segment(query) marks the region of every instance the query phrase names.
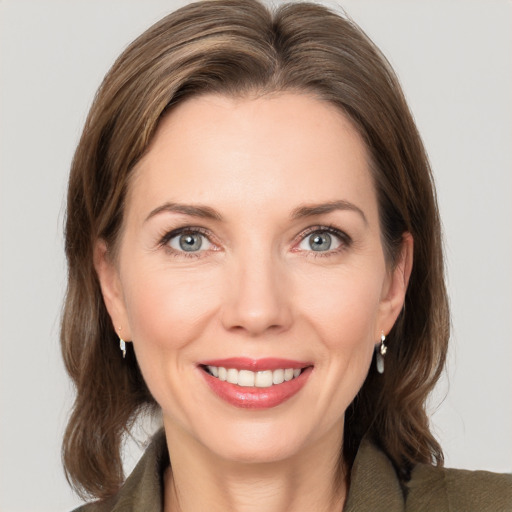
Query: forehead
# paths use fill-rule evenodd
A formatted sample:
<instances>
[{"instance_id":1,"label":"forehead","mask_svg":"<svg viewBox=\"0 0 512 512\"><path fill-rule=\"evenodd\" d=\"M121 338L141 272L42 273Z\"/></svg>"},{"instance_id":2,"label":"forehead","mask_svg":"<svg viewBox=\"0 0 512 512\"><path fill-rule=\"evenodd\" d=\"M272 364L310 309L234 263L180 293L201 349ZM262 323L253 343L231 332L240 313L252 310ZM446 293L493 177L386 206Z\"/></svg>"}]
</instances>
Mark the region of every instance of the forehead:
<instances>
[{"instance_id":1,"label":"forehead","mask_svg":"<svg viewBox=\"0 0 512 512\"><path fill-rule=\"evenodd\" d=\"M303 203L344 199L362 202L366 208L373 208L375 202L373 182L370 173L366 148L359 134L344 114L333 105L306 94L285 93L254 98L235 98L218 95L203 95L186 100L171 111L161 122L148 151L135 168L128 203L136 207L158 206L158 202L175 201L204 203L224 209L256 206L259 210L264 205L275 208L279 205L292 208L299 201Z\"/></svg>"}]
</instances>

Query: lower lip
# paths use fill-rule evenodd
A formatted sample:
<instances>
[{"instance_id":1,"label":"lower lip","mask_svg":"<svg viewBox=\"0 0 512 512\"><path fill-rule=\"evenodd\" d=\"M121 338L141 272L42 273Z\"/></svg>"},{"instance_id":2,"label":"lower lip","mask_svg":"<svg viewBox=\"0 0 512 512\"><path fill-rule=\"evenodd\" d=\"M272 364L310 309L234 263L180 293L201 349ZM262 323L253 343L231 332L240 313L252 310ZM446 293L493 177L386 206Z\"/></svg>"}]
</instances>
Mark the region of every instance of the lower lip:
<instances>
[{"instance_id":1,"label":"lower lip","mask_svg":"<svg viewBox=\"0 0 512 512\"><path fill-rule=\"evenodd\" d=\"M280 384L265 388L251 387L244 387L233 384L226 381L222 381L201 369L200 370L211 390L219 397L223 400L232 405L239 408L258 409L263 409L275 407L283 403L292 397L302 389L306 383L312 371L312 367L308 367L302 371L298 377Z\"/></svg>"}]
</instances>

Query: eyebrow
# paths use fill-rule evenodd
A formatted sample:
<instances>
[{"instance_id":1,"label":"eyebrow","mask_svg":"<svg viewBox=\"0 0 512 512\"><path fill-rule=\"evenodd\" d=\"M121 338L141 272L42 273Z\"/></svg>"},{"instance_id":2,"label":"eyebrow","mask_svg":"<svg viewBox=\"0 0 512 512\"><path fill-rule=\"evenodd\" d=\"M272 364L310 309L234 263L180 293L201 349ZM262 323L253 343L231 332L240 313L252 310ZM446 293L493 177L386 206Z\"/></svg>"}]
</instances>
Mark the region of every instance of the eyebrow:
<instances>
[{"instance_id":1,"label":"eyebrow","mask_svg":"<svg viewBox=\"0 0 512 512\"><path fill-rule=\"evenodd\" d=\"M210 207L202 205L190 205L178 203L166 202L166 203L152 210L146 218L145 221L146 222L153 217L163 212L183 214L190 216L222 221L223 219L219 212Z\"/></svg>"},{"instance_id":2,"label":"eyebrow","mask_svg":"<svg viewBox=\"0 0 512 512\"><path fill-rule=\"evenodd\" d=\"M362 210L354 204L344 200L338 200L330 202L317 204L303 205L296 208L291 212L290 219L295 220L312 216L330 213L337 210L346 211L353 211L359 214L367 225L368 223L367 218ZM170 202L167 202L162 205L152 210L146 218L145 222L157 215L164 212L182 214L194 217L204 218L219 221L223 221L222 215L216 210L210 207L203 205L193 205Z\"/></svg>"},{"instance_id":3,"label":"eyebrow","mask_svg":"<svg viewBox=\"0 0 512 512\"><path fill-rule=\"evenodd\" d=\"M291 219L300 219L306 217L330 213L338 210L347 211L352 211L358 213L362 218L366 225L369 223L362 209L350 202L343 200L334 201L325 203L300 206L294 209L291 214Z\"/></svg>"}]
</instances>

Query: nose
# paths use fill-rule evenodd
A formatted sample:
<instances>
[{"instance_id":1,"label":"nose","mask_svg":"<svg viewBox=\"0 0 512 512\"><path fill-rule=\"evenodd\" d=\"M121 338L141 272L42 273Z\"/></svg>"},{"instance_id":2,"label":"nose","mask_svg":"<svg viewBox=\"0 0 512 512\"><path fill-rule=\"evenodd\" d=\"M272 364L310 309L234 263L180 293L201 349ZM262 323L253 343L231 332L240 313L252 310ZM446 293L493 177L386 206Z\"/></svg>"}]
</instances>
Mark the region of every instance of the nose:
<instances>
[{"instance_id":1,"label":"nose","mask_svg":"<svg viewBox=\"0 0 512 512\"><path fill-rule=\"evenodd\" d=\"M227 280L229 284L226 293L222 313L222 323L227 330L243 332L252 337L271 332L276 333L287 330L290 326L292 321L291 295L286 274L282 263L277 262L270 257L257 257L253 255L245 258L240 258L234 265L235 269Z\"/></svg>"}]
</instances>

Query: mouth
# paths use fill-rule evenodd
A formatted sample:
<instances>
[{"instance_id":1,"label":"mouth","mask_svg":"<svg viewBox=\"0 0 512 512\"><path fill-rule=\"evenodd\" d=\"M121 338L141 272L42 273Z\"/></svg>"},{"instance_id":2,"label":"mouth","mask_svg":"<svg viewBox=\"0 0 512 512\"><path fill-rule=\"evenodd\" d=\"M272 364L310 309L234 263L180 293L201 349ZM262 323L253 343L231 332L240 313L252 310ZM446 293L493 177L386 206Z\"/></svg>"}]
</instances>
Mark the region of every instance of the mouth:
<instances>
[{"instance_id":1,"label":"mouth","mask_svg":"<svg viewBox=\"0 0 512 512\"><path fill-rule=\"evenodd\" d=\"M223 360L209 361L198 365L205 380L211 390L225 402L240 408L260 409L274 407L283 403L300 391L306 383L313 369L313 365L309 363L280 359L266 359L254 360L243 358L232 358Z\"/></svg>"},{"instance_id":2,"label":"mouth","mask_svg":"<svg viewBox=\"0 0 512 512\"><path fill-rule=\"evenodd\" d=\"M284 382L288 382L300 376L302 372L305 368L281 368L273 370L252 371L244 369L228 368L221 366L208 365L202 368L212 376L217 379L242 387L247 387L266 388L282 384Z\"/></svg>"}]
</instances>

